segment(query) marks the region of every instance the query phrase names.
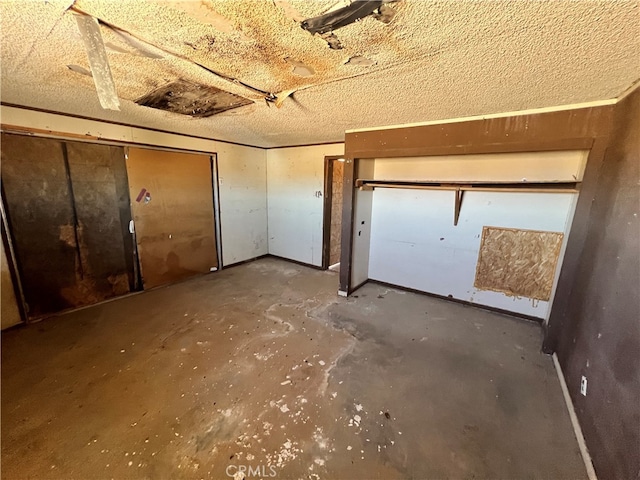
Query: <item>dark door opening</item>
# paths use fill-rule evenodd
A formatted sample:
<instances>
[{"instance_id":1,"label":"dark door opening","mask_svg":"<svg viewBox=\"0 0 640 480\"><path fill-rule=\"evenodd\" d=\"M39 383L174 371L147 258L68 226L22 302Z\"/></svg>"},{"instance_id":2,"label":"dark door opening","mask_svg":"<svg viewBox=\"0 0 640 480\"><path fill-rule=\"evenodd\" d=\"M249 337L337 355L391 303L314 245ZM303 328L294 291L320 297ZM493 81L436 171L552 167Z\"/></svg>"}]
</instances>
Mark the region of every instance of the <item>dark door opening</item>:
<instances>
[{"instance_id":1,"label":"dark door opening","mask_svg":"<svg viewBox=\"0 0 640 480\"><path fill-rule=\"evenodd\" d=\"M336 156L329 156L325 158L325 188L324 219L323 252L323 268L339 271L339 267L341 251L342 205L343 193L344 163L344 159Z\"/></svg>"}]
</instances>

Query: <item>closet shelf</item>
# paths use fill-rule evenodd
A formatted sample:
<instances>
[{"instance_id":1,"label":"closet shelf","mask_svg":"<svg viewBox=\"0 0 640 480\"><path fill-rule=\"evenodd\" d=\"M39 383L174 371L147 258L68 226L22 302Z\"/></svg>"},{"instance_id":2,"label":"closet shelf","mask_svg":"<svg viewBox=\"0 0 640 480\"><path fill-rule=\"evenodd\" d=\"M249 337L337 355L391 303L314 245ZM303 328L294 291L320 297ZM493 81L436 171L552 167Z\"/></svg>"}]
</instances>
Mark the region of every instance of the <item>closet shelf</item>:
<instances>
[{"instance_id":1,"label":"closet shelf","mask_svg":"<svg viewBox=\"0 0 640 480\"><path fill-rule=\"evenodd\" d=\"M465 191L490 192L542 193L579 193L580 182L479 182L475 181L461 182L412 181L372 180L358 179L354 182L357 189L370 191L376 188L385 188L431 190L446 190L455 192L454 215L454 225L457 226Z\"/></svg>"}]
</instances>

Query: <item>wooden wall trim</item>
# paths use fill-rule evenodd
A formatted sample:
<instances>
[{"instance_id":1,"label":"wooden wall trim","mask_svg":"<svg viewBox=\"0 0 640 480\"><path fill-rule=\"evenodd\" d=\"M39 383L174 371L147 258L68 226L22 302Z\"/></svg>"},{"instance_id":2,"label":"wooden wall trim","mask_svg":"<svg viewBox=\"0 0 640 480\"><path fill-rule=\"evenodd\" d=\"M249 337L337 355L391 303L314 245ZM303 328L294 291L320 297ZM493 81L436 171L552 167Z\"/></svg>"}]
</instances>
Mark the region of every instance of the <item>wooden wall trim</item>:
<instances>
[{"instance_id":1,"label":"wooden wall trim","mask_svg":"<svg viewBox=\"0 0 640 480\"><path fill-rule=\"evenodd\" d=\"M341 242L341 251L339 291L350 295L351 281L352 259L353 234L355 189L355 159L346 159L343 171L343 196L342 219Z\"/></svg>"},{"instance_id":2,"label":"wooden wall trim","mask_svg":"<svg viewBox=\"0 0 640 480\"><path fill-rule=\"evenodd\" d=\"M345 157L350 158L383 158L438 155L499 153L516 152L589 149L594 138L606 135L610 127L614 105L603 106L509 117L494 118L453 123L347 133L345 137Z\"/></svg>"},{"instance_id":3,"label":"wooden wall trim","mask_svg":"<svg viewBox=\"0 0 640 480\"><path fill-rule=\"evenodd\" d=\"M236 142L189 134L174 132L167 130L143 126L122 122L97 118L81 115L54 111L52 110L27 106L5 102L0 102L0 105L7 107L61 116L115 125L168 134L181 136L191 138L224 143L232 145L242 146L263 149L268 149L265 147L252 145Z\"/></svg>"},{"instance_id":4,"label":"wooden wall trim","mask_svg":"<svg viewBox=\"0 0 640 480\"><path fill-rule=\"evenodd\" d=\"M273 150L291 148L297 148L310 147L330 145L343 144L345 140L335 140L337 141L332 141L313 143L297 144L285 145L270 147L255 147L258 148L262 148L268 150ZM337 158L343 158L343 156L334 156Z\"/></svg>"},{"instance_id":5,"label":"wooden wall trim","mask_svg":"<svg viewBox=\"0 0 640 480\"><path fill-rule=\"evenodd\" d=\"M177 132L156 128L137 125L129 123L97 118L81 115L54 111L52 110L15 104L6 102L0 102L0 105L7 107L56 115L109 124L168 134L203 140L212 141L232 145L248 147L266 150L286 148L306 147L339 144L344 143L344 139L332 141L314 143L300 144L283 145L272 147L268 147L237 142L190 134Z\"/></svg>"},{"instance_id":6,"label":"wooden wall trim","mask_svg":"<svg viewBox=\"0 0 640 480\"><path fill-rule=\"evenodd\" d=\"M109 139L87 134L83 135L79 134L49 130L5 124L0 124L0 131L3 133L53 139L63 141L73 141L105 145L123 146L127 147L129 146L181 153L192 153L210 155L215 152L164 146L160 145L114 139Z\"/></svg>"},{"instance_id":7,"label":"wooden wall trim","mask_svg":"<svg viewBox=\"0 0 640 480\"><path fill-rule=\"evenodd\" d=\"M581 150L587 150L591 148L592 140L588 138L580 139L566 139L548 142L538 141L530 141L515 143L492 143L473 145L416 146L405 146L386 149L382 152L376 149L370 150L360 150L354 154L361 159L378 158L411 157L482 154L513 153L535 152Z\"/></svg>"}]
</instances>

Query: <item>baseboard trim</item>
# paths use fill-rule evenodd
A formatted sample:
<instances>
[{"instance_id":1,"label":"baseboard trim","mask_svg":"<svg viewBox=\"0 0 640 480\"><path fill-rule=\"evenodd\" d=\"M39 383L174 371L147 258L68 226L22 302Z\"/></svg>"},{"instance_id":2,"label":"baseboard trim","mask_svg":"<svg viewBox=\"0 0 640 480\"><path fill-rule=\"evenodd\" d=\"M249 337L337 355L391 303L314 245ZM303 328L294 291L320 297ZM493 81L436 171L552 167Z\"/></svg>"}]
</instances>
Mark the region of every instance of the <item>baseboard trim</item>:
<instances>
[{"instance_id":1,"label":"baseboard trim","mask_svg":"<svg viewBox=\"0 0 640 480\"><path fill-rule=\"evenodd\" d=\"M327 270L320 266L319 266L307 263L300 261L287 258L272 254L268 254L264 257L269 257L289 262L303 266L311 268L318 270Z\"/></svg>"},{"instance_id":2,"label":"baseboard trim","mask_svg":"<svg viewBox=\"0 0 640 480\"><path fill-rule=\"evenodd\" d=\"M239 266L259 260L265 258L269 256L269 254L265 254L245 260L234 263L227 265L223 265L221 269L218 270L223 270Z\"/></svg>"},{"instance_id":3,"label":"baseboard trim","mask_svg":"<svg viewBox=\"0 0 640 480\"><path fill-rule=\"evenodd\" d=\"M373 279L369 279L368 281L383 286L409 292L432 297L463 305L481 309L504 315L506 315L533 322L542 325L545 321L541 318L532 316L498 308L449 297L397 285ZM363 285L362 284L358 286L358 288Z\"/></svg>"},{"instance_id":4,"label":"baseboard trim","mask_svg":"<svg viewBox=\"0 0 640 480\"><path fill-rule=\"evenodd\" d=\"M367 279L354 287L350 290L349 295L353 295L356 291L362 287L370 281L371 280Z\"/></svg>"},{"instance_id":5,"label":"baseboard trim","mask_svg":"<svg viewBox=\"0 0 640 480\"><path fill-rule=\"evenodd\" d=\"M574 431L575 436L578 442L580 450L585 466L589 480L597 480L597 478L590 455L587 448L586 444L569 392L558 358L556 353L553 353L552 358L560 383L566 405Z\"/></svg>"}]
</instances>

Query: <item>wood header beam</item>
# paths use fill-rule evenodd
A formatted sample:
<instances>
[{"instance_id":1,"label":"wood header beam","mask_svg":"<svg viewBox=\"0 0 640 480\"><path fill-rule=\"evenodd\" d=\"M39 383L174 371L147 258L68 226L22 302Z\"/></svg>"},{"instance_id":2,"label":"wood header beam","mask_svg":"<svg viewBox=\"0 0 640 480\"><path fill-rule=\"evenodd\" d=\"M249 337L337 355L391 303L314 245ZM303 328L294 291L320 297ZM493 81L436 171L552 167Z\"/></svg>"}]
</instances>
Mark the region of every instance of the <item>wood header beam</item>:
<instances>
[{"instance_id":1,"label":"wood header beam","mask_svg":"<svg viewBox=\"0 0 640 480\"><path fill-rule=\"evenodd\" d=\"M611 123L614 105L515 116L466 121L455 123L394 128L346 133L345 140L345 156L349 158L386 158L416 156L430 156L460 154L506 153L532 151L585 150L592 148L594 138L608 135Z\"/></svg>"}]
</instances>

